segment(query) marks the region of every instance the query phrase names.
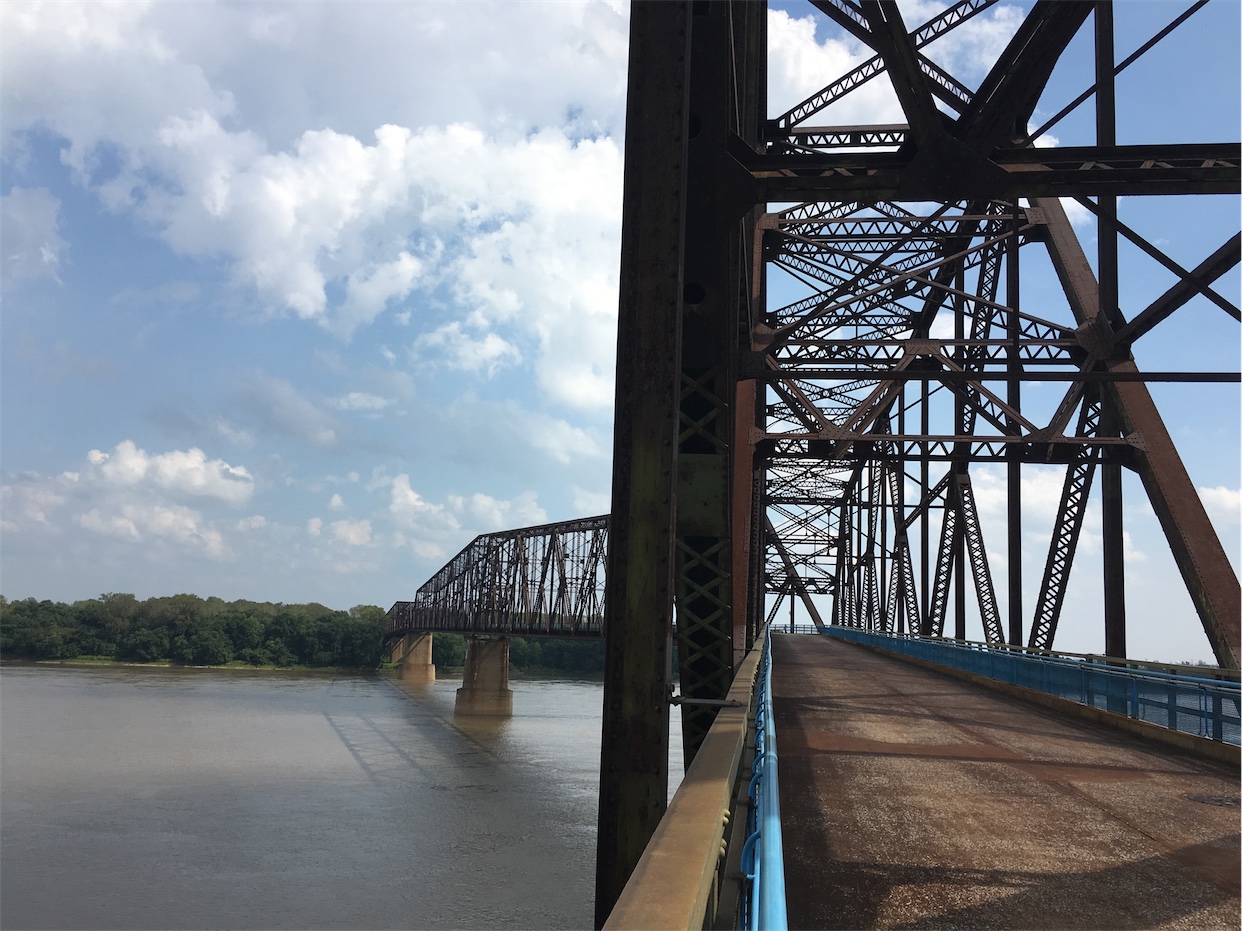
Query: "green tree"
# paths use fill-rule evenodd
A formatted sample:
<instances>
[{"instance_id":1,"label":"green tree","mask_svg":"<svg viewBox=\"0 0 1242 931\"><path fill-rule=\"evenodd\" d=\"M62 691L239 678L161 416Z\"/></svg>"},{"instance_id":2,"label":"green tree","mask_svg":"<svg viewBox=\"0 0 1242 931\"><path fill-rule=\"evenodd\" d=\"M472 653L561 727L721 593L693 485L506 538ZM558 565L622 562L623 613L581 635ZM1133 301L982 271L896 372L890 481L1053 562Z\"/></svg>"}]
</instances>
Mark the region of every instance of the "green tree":
<instances>
[{"instance_id":1,"label":"green tree","mask_svg":"<svg viewBox=\"0 0 1242 931\"><path fill-rule=\"evenodd\" d=\"M199 665L225 665L233 659L232 645L225 633L217 627L208 627L195 632L189 640L189 650L193 664Z\"/></svg>"},{"instance_id":2,"label":"green tree","mask_svg":"<svg viewBox=\"0 0 1242 931\"><path fill-rule=\"evenodd\" d=\"M118 653L121 657L141 662L153 662L168 659L170 644L166 629L138 628L128 633L119 646Z\"/></svg>"}]
</instances>

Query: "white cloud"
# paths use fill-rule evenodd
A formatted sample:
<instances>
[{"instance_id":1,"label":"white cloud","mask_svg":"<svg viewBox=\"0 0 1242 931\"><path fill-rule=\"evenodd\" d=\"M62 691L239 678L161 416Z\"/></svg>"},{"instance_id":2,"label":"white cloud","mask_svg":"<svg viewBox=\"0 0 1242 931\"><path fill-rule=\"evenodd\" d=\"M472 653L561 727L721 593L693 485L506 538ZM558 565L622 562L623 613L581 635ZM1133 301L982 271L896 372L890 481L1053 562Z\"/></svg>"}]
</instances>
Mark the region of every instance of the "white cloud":
<instances>
[{"instance_id":1,"label":"white cloud","mask_svg":"<svg viewBox=\"0 0 1242 931\"><path fill-rule=\"evenodd\" d=\"M1041 528L1051 523L1056 516L1064 483L1065 467L1028 465L1023 467L1021 481L1021 496L1024 519L1028 521L1034 520ZM1008 501L1008 484L1005 470L1001 466L977 466L971 470L971 481L976 503L981 515L1003 518L1007 515Z\"/></svg>"},{"instance_id":2,"label":"white cloud","mask_svg":"<svg viewBox=\"0 0 1242 931\"><path fill-rule=\"evenodd\" d=\"M110 452L89 450L84 469L53 476L25 474L3 488L4 532L21 533L37 529L61 533L72 525L116 540L152 544L146 555L157 559L161 546L169 544L199 552L213 559L226 559L232 554L222 534L204 513L180 502L190 499L233 507L246 503L254 492L254 480L244 466L233 466L219 459L209 460L199 448L152 455L125 439ZM263 526L264 517L255 516L230 524L239 529L253 529Z\"/></svg>"},{"instance_id":3,"label":"white cloud","mask_svg":"<svg viewBox=\"0 0 1242 931\"><path fill-rule=\"evenodd\" d=\"M1237 527L1242 520L1242 489L1230 488L1225 486L1198 488L1201 499L1213 523L1219 528L1233 528L1233 535L1237 535Z\"/></svg>"},{"instance_id":4,"label":"white cloud","mask_svg":"<svg viewBox=\"0 0 1242 931\"><path fill-rule=\"evenodd\" d=\"M0 490L0 512L3 516L0 526L5 532L11 533L37 526L47 529L54 529L51 518L52 512L65 503L67 495L79 477L73 473L64 473L60 476L47 479L37 475L23 475L13 484L4 485Z\"/></svg>"},{"instance_id":5,"label":"white cloud","mask_svg":"<svg viewBox=\"0 0 1242 931\"><path fill-rule=\"evenodd\" d=\"M452 509L463 516L469 526L480 528L480 532L491 532L547 522L547 513L537 505L535 493L527 491L510 500L499 500L483 493L475 493L467 497L449 496L447 500Z\"/></svg>"},{"instance_id":6,"label":"white cloud","mask_svg":"<svg viewBox=\"0 0 1242 931\"><path fill-rule=\"evenodd\" d=\"M1210 512L1231 523L1237 523L1242 512L1242 490L1229 488L1225 486L1203 487L1198 489L1203 502Z\"/></svg>"},{"instance_id":7,"label":"white cloud","mask_svg":"<svg viewBox=\"0 0 1242 931\"><path fill-rule=\"evenodd\" d=\"M223 558L229 555L221 534L205 525L202 514L185 506L170 506L148 503L124 503L116 507L93 508L77 518L77 523L84 529L125 541L136 543L148 540L173 543L199 549L211 558Z\"/></svg>"},{"instance_id":8,"label":"white cloud","mask_svg":"<svg viewBox=\"0 0 1242 931\"><path fill-rule=\"evenodd\" d=\"M197 448L152 455L139 448L130 440L124 440L110 453L92 449L86 457L104 484L115 487L134 487L149 485L174 494L212 497L234 505L248 501L254 491L254 480L244 466L232 466L220 459L208 460L205 453Z\"/></svg>"},{"instance_id":9,"label":"white cloud","mask_svg":"<svg viewBox=\"0 0 1242 931\"><path fill-rule=\"evenodd\" d=\"M364 546L370 544L372 529L370 520L339 520L330 524L334 538L352 546Z\"/></svg>"},{"instance_id":10,"label":"white cloud","mask_svg":"<svg viewBox=\"0 0 1242 931\"><path fill-rule=\"evenodd\" d=\"M306 526L307 534L313 537L319 537L322 531L323 521L321 518L316 517L308 520Z\"/></svg>"},{"instance_id":11,"label":"white cloud","mask_svg":"<svg viewBox=\"0 0 1242 931\"><path fill-rule=\"evenodd\" d=\"M301 9L119 4L5 4L4 106L9 134L40 128L67 139L66 160L110 208L140 214L179 253L225 261L238 282L255 290L271 307L321 322L343 337L418 291L450 290L475 331L461 363L489 367L513 359L519 340L539 347L532 359L540 388L558 403L602 410L610 406L620 214L621 151L612 137L622 121L627 46L625 17L603 3L544 4L535 18L521 5L498 4L481 17L476 7L381 5L346 14L330 5ZM463 60L450 37L466 36L492 53ZM411 73L390 74L394 60Z\"/></svg>"},{"instance_id":12,"label":"white cloud","mask_svg":"<svg viewBox=\"0 0 1242 931\"><path fill-rule=\"evenodd\" d=\"M332 403L337 410L381 411L391 405L392 400L364 392L351 392L345 395L335 399Z\"/></svg>"},{"instance_id":13,"label":"white cloud","mask_svg":"<svg viewBox=\"0 0 1242 931\"><path fill-rule=\"evenodd\" d=\"M828 86L873 56L874 52L834 25L822 41L816 35L821 21L812 15L796 19L780 9L768 11L769 64L768 93L770 114L777 116ZM1020 6L1000 5L973 17L923 48L923 53L956 76L981 80L997 59L1019 26L1024 15ZM906 122L886 73L863 83L825 109L806 119L811 125L843 125L897 123ZM905 26L912 31L947 8L948 3L908 0L900 5Z\"/></svg>"},{"instance_id":14,"label":"white cloud","mask_svg":"<svg viewBox=\"0 0 1242 931\"><path fill-rule=\"evenodd\" d=\"M1001 4L976 16L934 40L922 49L925 55L959 78L982 78L995 63L1021 23L1025 12L1016 5ZM900 5L903 18L908 29L913 30L943 12L951 4L926 0L903 0Z\"/></svg>"},{"instance_id":15,"label":"white cloud","mask_svg":"<svg viewBox=\"0 0 1242 931\"><path fill-rule=\"evenodd\" d=\"M490 433L489 448L527 449L542 454L557 463L580 467L606 458L610 452L609 436L597 429L579 427L568 421L537 410L529 410L511 400L492 404L473 395L465 395L454 402L447 410L448 429L459 430L466 440L473 439L477 431L476 425L486 424ZM473 454L482 454L482 449Z\"/></svg>"},{"instance_id":16,"label":"white cloud","mask_svg":"<svg viewBox=\"0 0 1242 931\"><path fill-rule=\"evenodd\" d=\"M404 298L410 293L422 269L422 263L407 252L402 251L394 260L355 272L350 278L345 301L333 324L337 330L347 335L359 326L369 323L379 315L391 301Z\"/></svg>"},{"instance_id":17,"label":"white cloud","mask_svg":"<svg viewBox=\"0 0 1242 931\"><path fill-rule=\"evenodd\" d=\"M819 42L816 35L818 22L814 16L794 18L782 10L771 10L768 15L769 70L768 83L769 112L775 117L821 90L832 81L846 74L875 54L850 37L833 35ZM882 76L861 86L827 109L809 118L809 122L819 125L904 122L902 112L889 82Z\"/></svg>"},{"instance_id":18,"label":"white cloud","mask_svg":"<svg viewBox=\"0 0 1242 931\"><path fill-rule=\"evenodd\" d=\"M455 530L460 526L455 518L446 512L443 506L430 503L411 487L409 474L401 474L392 479L389 492L389 511L398 522L410 528L417 528L427 530Z\"/></svg>"},{"instance_id":19,"label":"white cloud","mask_svg":"<svg viewBox=\"0 0 1242 931\"><path fill-rule=\"evenodd\" d=\"M155 6L149 3L68 2L49 4L17 0L0 5L0 33L4 38L4 54L0 58L0 83L6 141L14 134L39 125L65 138L70 144L60 157L85 181L105 169L98 146L107 140L119 147L113 152L120 164L108 170L126 173L135 161L135 150L152 140L154 130L167 115L195 109L221 117L234 110L231 95L213 90L199 66L182 60L149 16ZM95 183L112 180L98 175Z\"/></svg>"},{"instance_id":20,"label":"white cloud","mask_svg":"<svg viewBox=\"0 0 1242 931\"><path fill-rule=\"evenodd\" d=\"M330 510L339 511L344 509L344 503L340 494L333 494L330 499L328 506Z\"/></svg>"},{"instance_id":21,"label":"white cloud","mask_svg":"<svg viewBox=\"0 0 1242 931\"><path fill-rule=\"evenodd\" d=\"M464 332L461 323L454 321L421 336L415 342L414 347L422 357L429 358L432 362L441 361L447 368L474 372L485 371L489 378L506 362L518 362L521 357L518 349L493 332L484 332L480 338Z\"/></svg>"},{"instance_id":22,"label":"white cloud","mask_svg":"<svg viewBox=\"0 0 1242 931\"><path fill-rule=\"evenodd\" d=\"M476 535L546 522L548 514L538 505L536 492L525 491L510 499L499 499L480 492L468 495L448 494L442 503L430 502L412 488L408 474L399 474L389 484L389 501L386 515L396 532L395 538L399 545L408 546L419 556L426 559L442 559L464 546Z\"/></svg>"},{"instance_id":23,"label":"white cloud","mask_svg":"<svg viewBox=\"0 0 1242 931\"><path fill-rule=\"evenodd\" d=\"M62 254L68 246L57 234L60 200L44 188L30 189L15 187L0 199L0 229L3 233L3 280L8 281L24 278L56 278Z\"/></svg>"}]
</instances>

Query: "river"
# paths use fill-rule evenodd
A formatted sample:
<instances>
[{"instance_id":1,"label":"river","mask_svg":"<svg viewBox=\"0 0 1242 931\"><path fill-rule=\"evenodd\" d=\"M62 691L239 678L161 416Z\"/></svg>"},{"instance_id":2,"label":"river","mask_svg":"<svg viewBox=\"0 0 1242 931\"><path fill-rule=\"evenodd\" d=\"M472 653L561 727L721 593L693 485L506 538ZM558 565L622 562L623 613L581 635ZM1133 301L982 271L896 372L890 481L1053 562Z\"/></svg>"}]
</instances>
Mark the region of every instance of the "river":
<instances>
[{"instance_id":1,"label":"river","mask_svg":"<svg viewBox=\"0 0 1242 931\"><path fill-rule=\"evenodd\" d=\"M219 670L5 666L0 674L0 924L5 928L582 928L591 927L602 690L598 681L514 678L513 718L454 718L453 700L460 681L445 677L432 686L404 688L386 677Z\"/></svg>"}]
</instances>

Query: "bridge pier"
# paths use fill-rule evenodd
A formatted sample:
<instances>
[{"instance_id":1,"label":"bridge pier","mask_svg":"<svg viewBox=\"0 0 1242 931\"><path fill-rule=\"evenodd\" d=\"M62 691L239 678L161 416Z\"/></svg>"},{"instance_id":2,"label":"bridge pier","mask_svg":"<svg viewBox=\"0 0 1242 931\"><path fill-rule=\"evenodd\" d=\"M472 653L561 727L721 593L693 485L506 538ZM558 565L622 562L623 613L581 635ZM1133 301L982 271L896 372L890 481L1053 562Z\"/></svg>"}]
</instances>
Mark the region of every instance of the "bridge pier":
<instances>
[{"instance_id":1,"label":"bridge pier","mask_svg":"<svg viewBox=\"0 0 1242 931\"><path fill-rule=\"evenodd\" d=\"M472 636L468 641L462 687L457 690L455 709L456 714L510 716L512 712L512 691L508 688L509 654L509 642L508 638L486 639Z\"/></svg>"},{"instance_id":2,"label":"bridge pier","mask_svg":"<svg viewBox=\"0 0 1242 931\"><path fill-rule=\"evenodd\" d=\"M417 684L429 684L435 682L435 668L432 661L433 634L425 632L411 632L406 634L393 645L393 661L399 663L399 679L403 682Z\"/></svg>"}]
</instances>

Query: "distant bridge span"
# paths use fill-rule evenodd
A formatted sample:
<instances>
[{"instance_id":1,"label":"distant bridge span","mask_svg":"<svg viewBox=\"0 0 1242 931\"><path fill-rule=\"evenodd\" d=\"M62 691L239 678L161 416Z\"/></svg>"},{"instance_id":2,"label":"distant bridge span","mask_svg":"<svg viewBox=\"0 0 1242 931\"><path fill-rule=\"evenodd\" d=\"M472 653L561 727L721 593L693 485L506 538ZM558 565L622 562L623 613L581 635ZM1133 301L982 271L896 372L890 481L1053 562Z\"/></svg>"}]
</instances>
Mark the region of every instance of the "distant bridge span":
<instances>
[{"instance_id":1,"label":"distant bridge span","mask_svg":"<svg viewBox=\"0 0 1242 931\"><path fill-rule=\"evenodd\" d=\"M413 601L398 601L389 609L385 643L415 632L449 632L471 635L546 637L598 640L604 637L603 610L609 517L605 515L479 535L418 589Z\"/></svg>"}]
</instances>

